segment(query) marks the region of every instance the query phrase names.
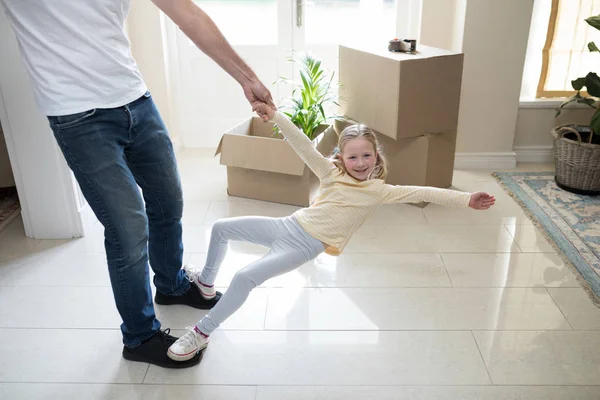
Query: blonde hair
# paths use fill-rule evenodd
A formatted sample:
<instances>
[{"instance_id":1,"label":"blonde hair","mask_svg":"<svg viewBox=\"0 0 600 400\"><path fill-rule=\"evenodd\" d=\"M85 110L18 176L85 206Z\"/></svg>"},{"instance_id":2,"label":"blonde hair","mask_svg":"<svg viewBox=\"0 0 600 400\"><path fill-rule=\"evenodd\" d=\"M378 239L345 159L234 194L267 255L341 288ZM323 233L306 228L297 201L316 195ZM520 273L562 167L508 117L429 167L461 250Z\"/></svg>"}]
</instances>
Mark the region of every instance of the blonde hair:
<instances>
[{"instance_id":1,"label":"blonde hair","mask_svg":"<svg viewBox=\"0 0 600 400\"><path fill-rule=\"evenodd\" d=\"M387 175L387 165L385 157L383 155L382 148L373 130L362 124L355 124L347 127L340 133L337 147L332 157L332 160L339 169L345 173L348 173L344 165L342 158L342 153L345 146L350 140L361 138L369 141L373 146L374 151L376 151L376 162L374 167L367 179L384 179Z\"/></svg>"}]
</instances>

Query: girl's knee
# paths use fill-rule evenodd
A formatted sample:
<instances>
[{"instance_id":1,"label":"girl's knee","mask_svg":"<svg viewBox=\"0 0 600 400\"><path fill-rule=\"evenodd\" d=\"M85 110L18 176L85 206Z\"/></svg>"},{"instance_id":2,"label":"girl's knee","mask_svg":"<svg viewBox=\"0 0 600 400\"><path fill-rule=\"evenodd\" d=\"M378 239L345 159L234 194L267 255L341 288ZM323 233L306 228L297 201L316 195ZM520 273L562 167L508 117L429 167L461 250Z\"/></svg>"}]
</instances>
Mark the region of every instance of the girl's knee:
<instances>
[{"instance_id":1,"label":"girl's knee","mask_svg":"<svg viewBox=\"0 0 600 400\"><path fill-rule=\"evenodd\" d=\"M256 279L249 273L245 270L239 270L235 275L231 282L231 286L241 287L249 291L255 288L257 285Z\"/></svg>"},{"instance_id":2,"label":"girl's knee","mask_svg":"<svg viewBox=\"0 0 600 400\"><path fill-rule=\"evenodd\" d=\"M212 234L215 235L222 235L225 230L226 230L227 226L227 222L223 219L219 219L213 224L212 229Z\"/></svg>"},{"instance_id":3,"label":"girl's knee","mask_svg":"<svg viewBox=\"0 0 600 400\"><path fill-rule=\"evenodd\" d=\"M219 241L227 241L228 237L227 233L231 226L231 222L226 219L219 219L214 223L211 231L211 235L219 239Z\"/></svg>"}]
</instances>

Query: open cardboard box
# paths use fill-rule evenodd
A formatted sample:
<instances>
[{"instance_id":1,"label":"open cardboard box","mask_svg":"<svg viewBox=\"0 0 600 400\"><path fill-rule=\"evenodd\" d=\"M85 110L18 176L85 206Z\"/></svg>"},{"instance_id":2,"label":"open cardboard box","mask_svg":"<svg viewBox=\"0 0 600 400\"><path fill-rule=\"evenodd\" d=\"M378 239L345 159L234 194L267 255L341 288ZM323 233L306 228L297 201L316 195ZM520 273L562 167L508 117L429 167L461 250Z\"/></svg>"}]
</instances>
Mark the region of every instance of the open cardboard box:
<instances>
[{"instance_id":1,"label":"open cardboard box","mask_svg":"<svg viewBox=\"0 0 600 400\"><path fill-rule=\"evenodd\" d=\"M451 133L457 131L464 54L425 46L418 46L416 54L390 52L385 41L376 44L339 47L339 63L340 103L340 114L358 121L393 139L401 139L419 136L428 133Z\"/></svg>"},{"instance_id":2,"label":"open cardboard box","mask_svg":"<svg viewBox=\"0 0 600 400\"><path fill-rule=\"evenodd\" d=\"M259 117L252 117L226 132L222 137L214 156L220 154L220 164L227 166L227 186L229 195L306 207L310 205L316 196L319 186L319 180L299 157L288 142L279 135L273 136L273 123L264 123ZM326 156L331 155L337 143L337 136L332 127L323 126L324 130L314 141L319 152Z\"/></svg>"}]
</instances>

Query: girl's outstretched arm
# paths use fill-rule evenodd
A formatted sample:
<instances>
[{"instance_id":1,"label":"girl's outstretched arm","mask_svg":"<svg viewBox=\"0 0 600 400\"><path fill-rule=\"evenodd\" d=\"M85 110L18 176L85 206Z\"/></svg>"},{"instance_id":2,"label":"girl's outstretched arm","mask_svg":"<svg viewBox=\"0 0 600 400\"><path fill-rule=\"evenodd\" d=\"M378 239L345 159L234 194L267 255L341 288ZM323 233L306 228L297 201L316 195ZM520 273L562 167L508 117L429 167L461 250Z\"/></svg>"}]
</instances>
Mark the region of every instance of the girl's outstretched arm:
<instances>
[{"instance_id":1,"label":"girl's outstretched arm","mask_svg":"<svg viewBox=\"0 0 600 400\"><path fill-rule=\"evenodd\" d=\"M276 123L292 147L300 157L319 179L322 179L330 173L334 167L333 163L318 152L312 142L301 130L297 128L285 114L275 110L264 103L254 103L253 108L265 122L270 121Z\"/></svg>"},{"instance_id":2,"label":"girl's outstretched arm","mask_svg":"<svg viewBox=\"0 0 600 400\"><path fill-rule=\"evenodd\" d=\"M383 203L411 203L428 202L442 205L460 207L468 207L470 204L472 193L463 192L447 189L442 189L434 187L408 186L398 185L399 186L389 185L385 185L383 189Z\"/></svg>"}]
</instances>

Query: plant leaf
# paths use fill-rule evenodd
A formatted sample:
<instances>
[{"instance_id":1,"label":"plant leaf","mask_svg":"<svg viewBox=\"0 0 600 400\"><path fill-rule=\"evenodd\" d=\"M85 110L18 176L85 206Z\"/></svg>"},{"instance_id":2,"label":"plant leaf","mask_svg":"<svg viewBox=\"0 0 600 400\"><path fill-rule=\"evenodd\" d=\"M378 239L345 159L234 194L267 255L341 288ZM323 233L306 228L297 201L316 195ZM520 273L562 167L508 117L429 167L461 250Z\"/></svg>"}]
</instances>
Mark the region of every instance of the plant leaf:
<instances>
[{"instance_id":1,"label":"plant leaf","mask_svg":"<svg viewBox=\"0 0 600 400\"><path fill-rule=\"evenodd\" d=\"M590 42L589 44L588 42L588 47L589 51L594 52L600 52L600 50L596 45L594 42Z\"/></svg>"},{"instance_id":2,"label":"plant leaf","mask_svg":"<svg viewBox=\"0 0 600 400\"><path fill-rule=\"evenodd\" d=\"M573 89L579 91L584 87L586 82L586 78L584 77L582 77L571 81Z\"/></svg>"},{"instance_id":3,"label":"plant leaf","mask_svg":"<svg viewBox=\"0 0 600 400\"><path fill-rule=\"evenodd\" d=\"M586 77L585 80L585 87L587 88L587 92L592 96L596 97L600 97L600 77L595 73L590 72Z\"/></svg>"},{"instance_id":4,"label":"plant leaf","mask_svg":"<svg viewBox=\"0 0 600 400\"><path fill-rule=\"evenodd\" d=\"M307 53L303 53L292 51L292 56L287 59L297 64L301 82L296 82L284 78L280 78L279 82L293 83L292 98L288 99L288 104L281 108L286 108L291 111L291 121L311 139L313 139L320 125L330 120L333 116L327 114L326 109L329 104L339 106L337 102L339 99L336 89L342 85L333 82L334 74L327 73L323 67L321 60Z\"/></svg>"},{"instance_id":5,"label":"plant leaf","mask_svg":"<svg viewBox=\"0 0 600 400\"><path fill-rule=\"evenodd\" d=\"M326 116L324 110L322 106L322 104L317 105L319 106L319 109L324 120L325 118L326 120Z\"/></svg>"},{"instance_id":6,"label":"plant leaf","mask_svg":"<svg viewBox=\"0 0 600 400\"><path fill-rule=\"evenodd\" d=\"M578 99L577 98L577 103L584 104L585 104L593 108L596 108L596 100L590 97L582 97Z\"/></svg>"},{"instance_id":7,"label":"plant leaf","mask_svg":"<svg viewBox=\"0 0 600 400\"><path fill-rule=\"evenodd\" d=\"M585 20L588 24L596 29L600 30L600 15L596 15L598 16L593 16L586 19Z\"/></svg>"},{"instance_id":8,"label":"plant leaf","mask_svg":"<svg viewBox=\"0 0 600 400\"><path fill-rule=\"evenodd\" d=\"M299 71L300 74L303 86L303 88L305 91L309 91L310 89L310 87L308 79L304 71L302 70Z\"/></svg>"},{"instance_id":9,"label":"plant leaf","mask_svg":"<svg viewBox=\"0 0 600 400\"><path fill-rule=\"evenodd\" d=\"M561 115L562 110L565 106L578 100L579 99L583 98L578 92L561 103L557 109L555 114L555 118L556 118Z\"/></svg>"},{"instance_id":10,"label":"plant leaf","mask_svg":"<svg viewBox=\"0 0 600 400\"><path fill-rule=\"evenodd\" d=\"M321 62L320 60L316 60L314 63L314 65L312 67L312 74L315 75L316 75L319 70L320 70Z\"/></svg>"},{"instance_id":11,"label":"plant leaf","mask_svg":"<svg viewBox=\"0 0 600 400\"><path fill-rule=\"evenodd\" d=\"M323 70L319 70L314 76L314 80L317 82L319 82L322 78L324 72Z\"/></svg>"}]
</instances>

